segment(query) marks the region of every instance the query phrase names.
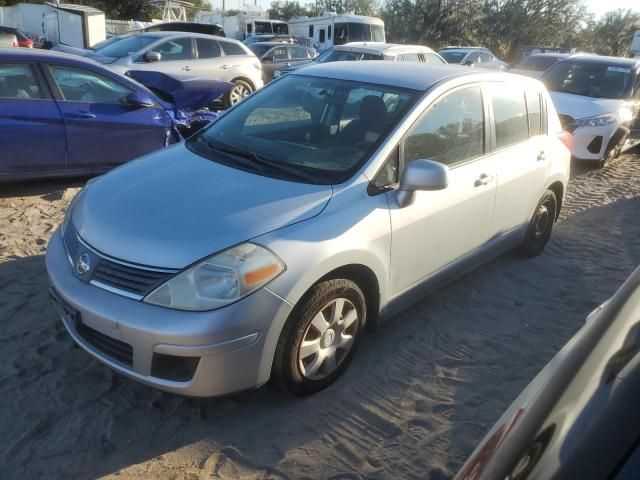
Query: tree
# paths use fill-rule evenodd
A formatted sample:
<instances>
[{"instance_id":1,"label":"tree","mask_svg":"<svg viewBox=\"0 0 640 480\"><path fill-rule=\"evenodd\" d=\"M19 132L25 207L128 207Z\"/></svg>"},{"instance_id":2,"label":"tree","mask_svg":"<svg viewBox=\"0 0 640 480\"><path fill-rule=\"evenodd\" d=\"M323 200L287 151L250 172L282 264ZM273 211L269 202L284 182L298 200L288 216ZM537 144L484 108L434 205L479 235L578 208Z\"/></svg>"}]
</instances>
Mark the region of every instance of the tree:
<instances>
[{"instance_id":1,"label":"tree","mask_svg":"<svg viewBox=\"0 0 640 480\"><path fill-rule=\"evenodd\" d=\"M620 9L606 13L600 20L590 22L583 32L581 39L580 45L583 50L605 55L618 56L626 56L634 33L635 31L640 30L640 13L635 13L630 10Z\"/></svg>"}]
</instances>

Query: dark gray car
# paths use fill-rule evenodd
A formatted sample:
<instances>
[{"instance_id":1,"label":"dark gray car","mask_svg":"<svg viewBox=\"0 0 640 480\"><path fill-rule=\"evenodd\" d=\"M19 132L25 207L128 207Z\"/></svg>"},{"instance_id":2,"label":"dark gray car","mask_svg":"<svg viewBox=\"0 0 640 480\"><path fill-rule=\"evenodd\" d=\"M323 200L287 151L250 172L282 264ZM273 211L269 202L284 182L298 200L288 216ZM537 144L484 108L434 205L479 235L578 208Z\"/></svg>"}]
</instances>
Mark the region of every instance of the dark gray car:
<instances>
[{"instance_id":1,"label":"dark gray car","mask_svg":"<svg viewBox=\"0 0 640 480\"><path fill-rule=\"evenodd\" d=\"M299 45L280 42L261 42L248 45L248 48L259 58L262 65L262 70L263 80L265 83L271 81L274 77L274 71L297 65L301 65L312 61L316 53L313 49Z\"/></svg>"}]
</instances>

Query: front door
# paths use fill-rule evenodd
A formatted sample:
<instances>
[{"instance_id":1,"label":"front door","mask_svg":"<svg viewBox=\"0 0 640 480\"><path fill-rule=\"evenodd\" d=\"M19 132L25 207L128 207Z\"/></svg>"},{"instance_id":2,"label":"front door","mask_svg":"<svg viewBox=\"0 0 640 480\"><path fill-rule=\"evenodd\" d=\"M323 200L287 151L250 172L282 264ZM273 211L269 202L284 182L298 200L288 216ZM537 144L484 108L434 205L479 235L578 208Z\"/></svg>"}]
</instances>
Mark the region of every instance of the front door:
<instances>
[{"instance_id":1,"label":"front door","mask_svg":"<svg viewBox=\"0 0 640 480\"><path fill-rule=\"evenodd\" d=\"M397 204L394 191L387 192L390 208L392 237L390 292L392 297L399 295L466 254L480 247L488 241L496 191L496 174L494 160L485 154L485 118L481 88L473 86L456 90L445 95L432 104L408 132L400 146L405 164L417 159L427 159L446 164L450 169L448 187L440 191L416 191L414 203L401 209Z\"/></svg>"},{"instance_id":2,"label":"front door","mask_svg":"<svg viewBox=\"0 0 640 480\"><path fill-rule=\"evenodd\" d=\"M24 63L6 63L0 65L0 175L10 173L21 173L57 170L63 170L66 166L66 144L64 123L58 107L46 88L44 82L37 74L36 66Z\"/></svg>"},{"instance_id":3,"label":"front door","mask_svg":"<svg viewBox=\"0 0 640 480\"><path fill-rule=\"evenodd\" d=\"M86 69L56 65L50 65L50 72L61 97L58 103L63 116L66 130L68 159L67 164L69 169L100 169L112 167L165 146L172 123L165 110L158 105L147 107L136 107L126 103L126 97L135 90L107 75Z\"/></svg>"},{"instance_id":4,"label":"front door","mask_svg":"<svg viewBox=\"0 0 640 480\"><path fill-rule=\"evenodd\" d=\"M171 75L179 75L183 76L188 74L194 70L193 45L190 37L181 37L171 39L154 46L146 52L131 65L131 70L144 70L157 71ZM149 62L145 60L145 56L150 52L154 52L160 54L160 60Z\"/></svg>"}]
</instances>

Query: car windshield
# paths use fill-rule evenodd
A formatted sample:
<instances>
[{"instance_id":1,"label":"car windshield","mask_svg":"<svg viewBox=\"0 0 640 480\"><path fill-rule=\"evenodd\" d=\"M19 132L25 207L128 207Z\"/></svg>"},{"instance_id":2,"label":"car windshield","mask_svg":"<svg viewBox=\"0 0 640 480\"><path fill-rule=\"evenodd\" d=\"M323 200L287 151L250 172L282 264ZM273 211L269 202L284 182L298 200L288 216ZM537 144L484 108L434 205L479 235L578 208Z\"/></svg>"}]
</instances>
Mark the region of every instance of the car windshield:
<instances>
[{"instance_id":1,"label":"car windshield","mask_svg":"<svg viewBox=\"0 0 640 480\"><path fill-rule=\"evenodd\" d=\"M139 51L159 39L156 35L148 35L131 35L97 50L96 51L98 54L106 57L123 58Z\"/></svg>"},{"instance_id":2,"label":"car windshield","mask_svg":"<svg viewBox=\"0 0 640 480\"><path fill-rule=\"evenodd\" d=\"M464 58L469 52L463 51L452 51L444 50L439 52L439 53L448 63L453 64L457 64L461 63Z\"/></svg>"},{"instance_id":3,"label":"car windshield","mask_svg":"<svg viewBox=\"0 0 640 480\"><path fill-rule=\"evenodd\" d=\"M559 92L596 98L619 99L627 96L632 78L631 69L624 66L609 65L605 63L585 63L564 61L557 63L545 73L542 79L549 90Z\"/></svg>"},{"instance_id":4,"label":"car windshield","mask_svg":"<svg viewBox=\"0 0 640 480\"><path fill-rule=\"evenodd\" d=\"M300 182L318 184L333 184L342 183L352 176L382 142L419 95L416 91L353 81L295 75L288 75L246 99L210 126L187 140L186 145L191 151L211 160L258 174Z\"/></svg>"},{"instance_id":5,"label":"car windshield","mask_svg":"<svg viewBox=\"0 0 640 480\"><path fill-rule=\"evenodd\" d=\"M102 41L88 48L91 50L96 51L101 49L107 46L122 40L129 37L132 34L129 34L125 35L115 36Z\"/></svg>"},{"instance_id":6,"label":"car windshield","mask_svg":"<svg viewBox=\"0 0 640 480\"><path fill-rule=\"evenodd\" d=\"M559 58L555 57L543 56L529 56L517 65L515 68L519 69L537 71L545 71L558 62Z\"/></svg>"},{"instance_id":7,"label":"car windshield","mask_svg":"<svg viewBox=\"0 0 640 480\"><path fill-rule=\"evenodd\" d=\"M368 53L338 49L332 49L330 52L323 56L319 57L316 61L319 63L326 63L340 61L349 61L372 60L382 60L383 58L381 54L377 53Z\"/></svg>"}]
</instances>

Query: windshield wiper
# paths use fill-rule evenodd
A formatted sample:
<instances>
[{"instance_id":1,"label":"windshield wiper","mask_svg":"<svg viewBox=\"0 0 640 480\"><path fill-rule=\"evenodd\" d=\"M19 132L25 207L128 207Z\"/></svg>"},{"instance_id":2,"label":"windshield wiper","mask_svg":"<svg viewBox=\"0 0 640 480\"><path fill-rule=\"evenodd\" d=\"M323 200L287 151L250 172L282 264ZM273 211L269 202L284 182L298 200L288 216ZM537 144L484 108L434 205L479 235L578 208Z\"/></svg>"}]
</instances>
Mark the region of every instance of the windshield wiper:
<instances>
[{"instance_id":1,"label":"windshield wiper","mask_svg":"<svg viewBox=\"0 0 640 480\"><path fill-rule=\"evenodd\" d=\"M226 154L241 158L256 170L264 172L277 172L291 178L292 177L313 184L317 183L317 179L312 175L300 170L261 156L254 152L218 142L213 142L201 135L199 138L203 140L209 148Z\"/></svg>"}]
</instances>

